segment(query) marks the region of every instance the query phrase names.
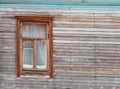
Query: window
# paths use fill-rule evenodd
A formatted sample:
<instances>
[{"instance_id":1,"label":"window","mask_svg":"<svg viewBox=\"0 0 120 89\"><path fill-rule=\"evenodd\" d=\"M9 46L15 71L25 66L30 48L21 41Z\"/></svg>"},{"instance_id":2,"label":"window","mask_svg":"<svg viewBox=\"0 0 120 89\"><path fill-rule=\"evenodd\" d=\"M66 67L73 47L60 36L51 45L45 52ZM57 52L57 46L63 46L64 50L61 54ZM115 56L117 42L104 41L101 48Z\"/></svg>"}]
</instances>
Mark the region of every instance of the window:
<instances>
[{"instance_id":1,"label":"window","mask_svg":"<svg viewBox=\"0 0 120 89\"><path fill-rule=\"evenodd\" d=\"M53 50L52 43L53 45L52 38L52 17L43 17L25 16L16 16L17 22L17 28L16 30L17 34L16 38L17 36L17 76L19 77L21 76L19 75L26 74L49 75L52 79L53 75L53 53L52 55Z\"/></svg>"}]
</instances>

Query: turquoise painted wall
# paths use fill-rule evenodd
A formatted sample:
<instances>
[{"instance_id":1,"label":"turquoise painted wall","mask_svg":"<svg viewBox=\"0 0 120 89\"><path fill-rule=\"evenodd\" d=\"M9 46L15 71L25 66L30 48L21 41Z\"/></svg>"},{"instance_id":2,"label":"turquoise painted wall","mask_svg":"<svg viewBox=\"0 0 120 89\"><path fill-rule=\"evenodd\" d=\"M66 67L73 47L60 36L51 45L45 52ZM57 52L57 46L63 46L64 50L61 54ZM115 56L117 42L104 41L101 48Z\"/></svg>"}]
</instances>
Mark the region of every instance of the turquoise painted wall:
<instances>
[{"instance_id":1,"label":"turquoise painted wall","mask_svg":"<svg viewBox=\"0 0 120 89\"><path fill-rule=\"evenodd\" d=\"M21 4L19 3L30 4L120 4L120 0L0 0L0 3L18 3Z\"/></svg>"}]
</instances>

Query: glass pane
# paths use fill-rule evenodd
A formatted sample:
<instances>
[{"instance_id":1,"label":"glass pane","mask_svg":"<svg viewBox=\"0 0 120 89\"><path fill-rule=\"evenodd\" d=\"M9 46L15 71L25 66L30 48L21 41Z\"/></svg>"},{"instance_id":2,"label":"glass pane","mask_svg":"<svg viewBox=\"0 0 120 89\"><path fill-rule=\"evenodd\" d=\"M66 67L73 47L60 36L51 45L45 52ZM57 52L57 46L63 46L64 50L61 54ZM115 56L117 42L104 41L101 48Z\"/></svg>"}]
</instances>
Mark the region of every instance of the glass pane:
<instances>
[{"instance_id":1,"label":"glass pane","mask_svg":"<svg viewBox=\"0 0 120 89\"><path fill-rule=\"evenodd\" d=\"M34 38L46 38L46 25L44 24L23 24L22 29L23 29L22 33L23 31L23 37Z\"/></svg>"},{"instance_id":2,"label":"glass pane","mask_svg":"<svg viewBox=\"0 0 120 89\"><path fill-rule=\"evenodd\" d=\"M29 69L33 68L33 49L31 48L23 48L23 69Z\"/></svg>"},{"instance_id":3,"label":"glass pane","mask_svg":"<svg viewBox=\"0 0 120 89\"><path fill-rule=\"evenodd\" d=\"M32 47L32 41L23 41L23 46L28 47Z\"/></svg>"},{"instance_id":4,"label":"glass pane","mask_svg":"<svg viewBox=\"0 0 120 89\"><path fill-rule=\"evenodd\" d=\"M47 70L47 53L46 49L47 51L46 46L46 42L44 41L37 41L37 57L36 55L37 59L36 57L37 64L36 68L37 66L37 69L42 70Z\"/></svg>"}]
</instances>

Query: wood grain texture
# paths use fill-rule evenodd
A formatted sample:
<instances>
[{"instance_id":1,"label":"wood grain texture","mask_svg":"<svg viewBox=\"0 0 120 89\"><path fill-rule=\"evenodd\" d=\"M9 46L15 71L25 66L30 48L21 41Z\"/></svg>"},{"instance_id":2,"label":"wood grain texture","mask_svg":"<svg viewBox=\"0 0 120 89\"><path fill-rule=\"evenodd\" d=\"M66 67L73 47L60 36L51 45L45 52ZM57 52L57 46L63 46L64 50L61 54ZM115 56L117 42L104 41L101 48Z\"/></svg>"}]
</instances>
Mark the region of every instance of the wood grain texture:
<instances>
[{"instance_id":1,"label":"wood grain texture","mask_svg":"<svg viewBox=\"0 0 120 89\"><path fill-rule=\"evenodd\" d=\"M73 89L120 89L120 19L120 10L119 8L115 9L107 8L94 8L90 9L90 8L85 9L77 8L64 8L66 9L60 8L27 8L23 7L19 8L13 8L6 6L5 10L1 12L0 13L0 69L0 85L1 89L37 89L68 89L66 88ZM39 78L17 78L15 74L16 72L16 36L17 38L15 31L16 26L15 23L16 23L15 16L18 16L16 15L23 16L28 16L26 15L33 16L53 16L53 33L50 33L50 35L53 34L53 38L49 38L54 40L53 41L53 55L53 59L54 57L53 63L54 75L53 79Z\"/></svg>"},{"instance_id":2,"label":"wood grain texture","mask_svg":"<svg viewBox=\"0 0 120 89\"><path fill-rule=\"evenodd\" d=\"M36 39L34 39L33 42L33 56L34 54L33 59L33 69L36 69Z\"/></svg>"}]
</instances>

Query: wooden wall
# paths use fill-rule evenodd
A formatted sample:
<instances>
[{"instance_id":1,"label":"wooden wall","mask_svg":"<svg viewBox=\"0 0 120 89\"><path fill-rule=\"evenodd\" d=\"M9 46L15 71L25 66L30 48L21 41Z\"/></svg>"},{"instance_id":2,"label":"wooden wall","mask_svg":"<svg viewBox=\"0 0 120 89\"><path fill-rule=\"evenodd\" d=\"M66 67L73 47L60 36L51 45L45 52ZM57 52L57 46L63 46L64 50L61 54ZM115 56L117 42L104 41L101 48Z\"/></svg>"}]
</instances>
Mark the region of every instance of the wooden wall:
<instances>
[{"instance_id":1,"label":"wooden wall","mask_svg":"<svg viewBox=\"0 0 120 89\"><path fill-rule=\"evenodd\" d=\"M42 8L22 7L10 7L6 6L0 9L0 89L120 89L120 8L88 8L90 7L84 8L48 8L40 7ZM54 79L38 78L17 78L16 75L16 21L15 16L43 16L47 15L54 16L53 27L53 35L54 41L53 39L54 47Z\"/></svg>"}]
</instances>

